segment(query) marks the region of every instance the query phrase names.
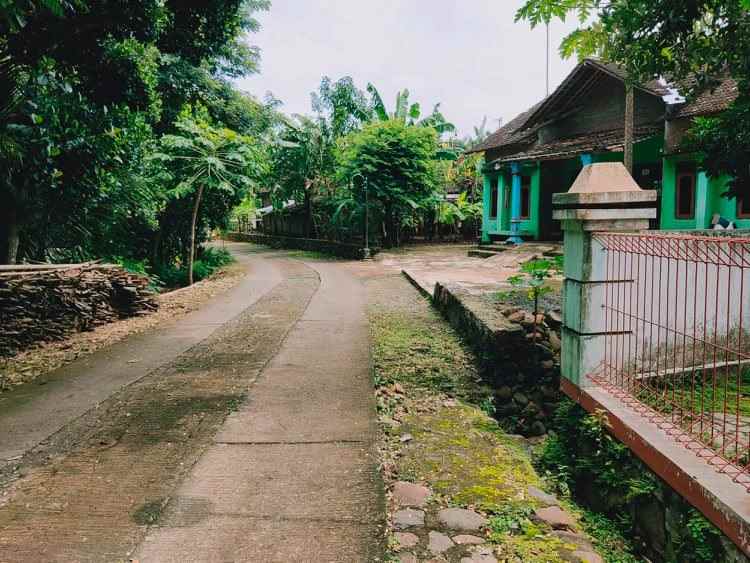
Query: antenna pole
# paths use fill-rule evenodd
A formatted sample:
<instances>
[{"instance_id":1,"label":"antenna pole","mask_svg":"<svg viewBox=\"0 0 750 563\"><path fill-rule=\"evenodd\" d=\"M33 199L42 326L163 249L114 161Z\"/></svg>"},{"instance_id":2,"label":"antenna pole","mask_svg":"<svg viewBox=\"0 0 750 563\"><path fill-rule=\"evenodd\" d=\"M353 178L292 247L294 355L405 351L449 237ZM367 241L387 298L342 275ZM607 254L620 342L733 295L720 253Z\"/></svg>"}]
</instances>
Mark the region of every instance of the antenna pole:
<instances>
[{"instance_id":1,"label":"antenna pole","mask_svg":"<svg viewBox=\"0 0 750 563\"><path fill-rule=\"evenodd\" d=\"M549 22L546 22L546 64L545 69L546 73L546 96L549 96L550 90L549 84L550 64L550 35Z\"/></svg>"}]
</instances>

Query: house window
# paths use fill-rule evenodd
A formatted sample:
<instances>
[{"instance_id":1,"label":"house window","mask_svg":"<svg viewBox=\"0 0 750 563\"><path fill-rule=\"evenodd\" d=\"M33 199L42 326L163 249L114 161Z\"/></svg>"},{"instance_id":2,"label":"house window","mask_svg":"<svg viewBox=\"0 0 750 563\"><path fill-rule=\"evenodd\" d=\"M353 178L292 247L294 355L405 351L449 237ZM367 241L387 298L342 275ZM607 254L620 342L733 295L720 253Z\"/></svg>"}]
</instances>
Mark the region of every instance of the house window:
<instances>
[{"instance_id":1,"label":"house window","mask_svg":"<svg viewBox=\"0 0 750 563\"><path fill-rule=\"evenodd\" d=\"M737 199L737 218L750 218L750 196L739 196Z\"/></svg>"},{"instance_id":2,"label":"house window","mask_svg":"<svg viewBox=\"0 0 750 563\"><path fill-rule=\"evenodd\" d=\"M530 208L531 178L528 176L522 176L521 193L521 210L520 219L530 219Z\"/></svg>"},{"instance_id":3,"label":"house window","mask_svg":"<svg viewBox=\"0 0 750 563\"><path fill-rule=\"evenodd\" d=\"M491 179L490 183L491 189L491 199L490 204L489 217L493 219L497 218L498 207L499 189L499 177Z\"/></svg>"},{"instance_id":4,"label":"house window","mask_svg":"<svg viewBox=\"0 0 750 563\"><path fill-rule=\"evenodd\" d=\"M678 172L676 182L676 201L675 216L680 219L692 219L695 215L696 175L694 165L688 164L678 166Z\"/></svg>"}]
</instances>

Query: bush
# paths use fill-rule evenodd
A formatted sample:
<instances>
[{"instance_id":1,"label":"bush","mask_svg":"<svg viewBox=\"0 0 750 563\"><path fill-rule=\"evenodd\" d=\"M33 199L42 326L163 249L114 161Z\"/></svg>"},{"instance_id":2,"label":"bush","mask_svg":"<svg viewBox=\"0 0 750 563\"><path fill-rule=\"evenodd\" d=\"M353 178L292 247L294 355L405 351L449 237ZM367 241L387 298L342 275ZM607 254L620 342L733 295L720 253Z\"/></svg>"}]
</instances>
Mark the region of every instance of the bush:
<instances>
[{"instance_id":1,"label":"bush","mask_svg":"<svg viewBox=\"0 0 750 563\"><path fill-rule=\"evenodd\" d=\"M194 281L199 281L212 275L216 270L234 261L229 251L223 248L204 248L199 251L199 258L194 262L193 269ZM186 286L188 282L187 269L176 265L167 265L158 269L155 273L162 287L171 288Z\"/></svg>"}]
</instances>

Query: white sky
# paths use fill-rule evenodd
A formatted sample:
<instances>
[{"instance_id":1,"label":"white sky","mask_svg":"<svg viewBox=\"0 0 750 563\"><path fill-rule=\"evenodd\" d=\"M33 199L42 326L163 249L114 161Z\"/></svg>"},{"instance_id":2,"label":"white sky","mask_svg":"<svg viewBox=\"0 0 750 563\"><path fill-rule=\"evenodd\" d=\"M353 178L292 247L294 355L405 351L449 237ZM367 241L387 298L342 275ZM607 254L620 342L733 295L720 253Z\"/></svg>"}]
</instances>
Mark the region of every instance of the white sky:
<instances>
[{"instance_id":1,"label":"white sky","mask_svg":"<svg viewBox=\"0 0 750 563\"><path fill-rule=\"evenodd\" d=\"M543 27L531 30L526 22L513 23L514 13L523 0L273 0L270 12L259 15L263 29L249 40L262 49L262 73L239 81L239 87L260 97L269 91L284 102L283 111L290 113L310 113L310 93L316 90L323 75L336 79L349 74L361 90L370 81L378 88L389 110L393 108L396 91L405 87L411 91L410 101L419 101L425 114L439 101L445 117L457 125L460 137L466 134L487 115L489 131L497 128L498 118L508 121L543 97L545 93L545 32ZM563 23L554 21L551 27L551 91L575 65L575 60L561 60L556 52L560 40L576 26L573 20Z\"/></svg>"}]
</instances>

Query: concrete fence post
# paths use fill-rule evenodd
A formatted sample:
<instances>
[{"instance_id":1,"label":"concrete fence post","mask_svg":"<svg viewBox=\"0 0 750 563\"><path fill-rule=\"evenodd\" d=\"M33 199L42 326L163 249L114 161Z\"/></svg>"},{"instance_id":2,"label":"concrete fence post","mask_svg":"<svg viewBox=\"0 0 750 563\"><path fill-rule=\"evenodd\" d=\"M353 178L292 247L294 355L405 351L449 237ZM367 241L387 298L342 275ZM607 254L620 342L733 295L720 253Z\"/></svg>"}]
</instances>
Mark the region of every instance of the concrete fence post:
<instances>
[{"instance_id":1,"label":"concrete fence post","mask_svg":"<svg viewBox=\"0 0 750 563\"><path fill-rule=\"evenodd\" d=\"M562 376L582 389L589 386L588 376L604 362L604 342L609 332L605 322L604 297L610 283L632 283L632 281L607 279L606 266L606 253L595 237L596 232L640 231L649 229L649 220L656 217L655 203L657 198L656 191L641 190L621 163L593 163L585 166L568 192L553 195L553 218L561 221L564 234L564 267L561 369Z\"/></svg>"}]
</instances>

